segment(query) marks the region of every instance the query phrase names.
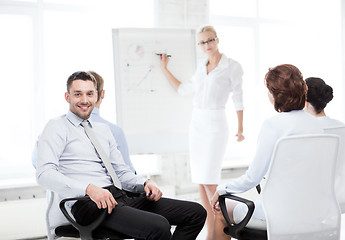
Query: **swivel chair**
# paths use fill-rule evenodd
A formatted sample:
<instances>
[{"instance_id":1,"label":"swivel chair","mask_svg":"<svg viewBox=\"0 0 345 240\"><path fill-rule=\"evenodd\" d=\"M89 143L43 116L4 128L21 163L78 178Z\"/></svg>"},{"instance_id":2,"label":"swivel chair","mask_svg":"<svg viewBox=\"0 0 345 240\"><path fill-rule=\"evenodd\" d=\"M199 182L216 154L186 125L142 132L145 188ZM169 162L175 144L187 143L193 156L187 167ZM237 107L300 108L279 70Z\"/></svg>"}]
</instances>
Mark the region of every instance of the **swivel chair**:
<instances>
[{"instance_id":1,"label":"swivel chair","mask_svg":"<svg viewBox=\"0 0 345 240\"><path fill-rule=\"evenodd\" d=\"M341 210L341 213L344 214L345 212L345 159L345 126L336 126L338 127L333 127L325 128L325 133L334 134L339 136L340 137L339 148L339 152L336 170L335 183L335 191L337 199L338 202Z\"/></svg>"},{"instance_id":2,"label":"swivel chair","mask_svg":"<svg viewBox=\"0 0 345 240\"><path fill-rule=\"evenodd\" d=\"M314 135L299 135L286 137L282 138L277 142L273 153L266 184L262 191L262 202L266 217L267 225L267 231L255 229L247 225L254 211L255 207L254 202L239 197L231 194L223 195L219 197L220 206L228 226L223 231L238 240L260 240L264 239L283 240L339 240L340 236L340 210L336 198L334 190L335 168L337 160L339 137L335 135L325 134ZM248 206L248 211L245 217L240 223L236 224L231 223L228 214L225 203L226 197L244 203Z\"/></svg>"},{"instance_id":3,"label":"swivel chair","mask_svg":"<svg viewBox=\"0 0 345 240\"><path fill-rule=\"evenodd\" d=\"M51 191L47 190L46 194L47 196L48 204L46 212L46 222L47 234L48 240L52 240L63 237L75 238L79 238L83 240L104 239L115 240L128 239L132 239L132 237L123 234L107 228L99 226L102 221L103 221L107 214L107 209L104 209L104 211L100 217L90 224L86 226L83 226L77 223L67 210L65 206L65 203L72 201L87 199L90 197L86 196L77 198L70 198L64 199L59 203L60 200L57 194ZM56 227L51 226L51 215L54 210L56 215L57 213L56 209L51 208L54 204L58 204L61 211L65 218L62 222L65 222L61 225ZM33 151L32 158L32 162L35 169L36 169L37 159L37 148L35 147Z\"/></svg>"},{"instance_id":4,"label":"swivel chair","mask_svg":"<svg viewBox=\"0 0 345 240\"><path fill-rule=\"evenodd\" d=\"M58 239L62 237L75 238L79 238L82 240L99 240L104 239L111 240L130 239L134 238L113 230L98 225L104 220L107 215L107 209L104 209L103 213L93 222L86 226L81 225L77 223L67 210L65 206L66 202L88 199L88 196L72 198L67 198L60 201L59 207L62 213L65 217L68 220L69 224L65 224L58 226L54 228L50 225L49 216L54 200L56 194L52 192L48 191L48 206L46 214L46 222L48 233L48 240Z\"/></svg>"}]
</instances>

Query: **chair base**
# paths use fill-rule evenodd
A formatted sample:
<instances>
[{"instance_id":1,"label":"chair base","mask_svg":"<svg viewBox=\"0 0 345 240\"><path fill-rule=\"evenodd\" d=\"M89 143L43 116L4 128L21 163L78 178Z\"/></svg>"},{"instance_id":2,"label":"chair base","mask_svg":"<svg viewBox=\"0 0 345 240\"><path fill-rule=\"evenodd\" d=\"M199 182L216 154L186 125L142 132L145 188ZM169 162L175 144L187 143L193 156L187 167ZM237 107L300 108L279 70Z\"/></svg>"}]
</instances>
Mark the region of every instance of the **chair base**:
<instances>
[{"instance_id":1,"label":"chair base","mask_svg":"<svg viewBox=\"0 0 345 240\"><path fill-rule=\"evenodd\" d=\"M237 238L235 239L242 240L266 240L268 239L266 230L260 230L247 228L245 227L239 232ZM224 233L228 235L229 235L229 228L227 227L224 228Z\"/></svg>"},{"instance_id":2,"label":"chair base","mask_svg":"<svg viewBox=\"0 0 345 240\"><path fill-rule=\"evenodd\" d=\"M92 235L94 239L105 239L114 240L127 239L131 239L132 237L126 235L112 230L104 227L99 227L94 230ZM55 229L55 235L59 237L69 237L78 238L80 237L79 232L78 230L71 225L63 225L65 226L60 226L56 228Z\"/></svg>"}]
</instances>

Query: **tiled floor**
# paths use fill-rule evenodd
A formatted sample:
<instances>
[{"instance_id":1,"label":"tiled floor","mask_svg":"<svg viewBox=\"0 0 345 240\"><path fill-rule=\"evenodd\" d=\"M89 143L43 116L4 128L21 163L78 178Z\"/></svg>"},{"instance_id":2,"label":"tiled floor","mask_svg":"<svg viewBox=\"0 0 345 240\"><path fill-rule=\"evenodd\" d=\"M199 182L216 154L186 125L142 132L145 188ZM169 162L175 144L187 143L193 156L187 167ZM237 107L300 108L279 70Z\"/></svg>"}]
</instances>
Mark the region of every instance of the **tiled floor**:
<instances>
[{"instance_id":1,"label":"tiled floor","mask_svg":"<svg viewBox=\"0 0 345 240\"><path fill-rule=\"evenodd\" d=\"M345 214L342 215L341 229L341 233L340 240L345 240ZM196 240L205 240L206 236L206 229L204 228L199 235Z\"/></svg>"},{"instance_id":2,"label":"tiled floor","mask_svg":"<svg viewBox=\"0 0 345 240\"><path fill-rule=\"evenodd\" d=\"M340 239L341 240L345 240L345 215L344 213L342 217L341 232L342 233ZM206 229L204 228L199 235L196 240L205 240L206 236ZM46 240L46 238L41 238L39 239L34 239L37 240ZM69 240L65 238L64 240ZM32 238L31 240L33 240ZM75 240L74 238L73 240Z\"/></svg>"}]
</instances>

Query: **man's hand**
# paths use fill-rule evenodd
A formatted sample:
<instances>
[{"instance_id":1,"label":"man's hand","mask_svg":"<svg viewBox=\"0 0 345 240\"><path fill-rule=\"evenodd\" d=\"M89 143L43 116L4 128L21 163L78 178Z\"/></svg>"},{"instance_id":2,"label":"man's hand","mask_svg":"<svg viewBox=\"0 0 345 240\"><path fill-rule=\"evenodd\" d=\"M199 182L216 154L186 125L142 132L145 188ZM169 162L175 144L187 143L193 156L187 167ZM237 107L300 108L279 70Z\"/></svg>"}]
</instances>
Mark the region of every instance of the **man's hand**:
<instances>
[{"instance_id":1,"label":"man's hand","mask_svg":"<svg viewBox=\"0 0 345 240\"><path fill-rule=\"evenodd\" d=\"M156 201L157 201L161 198L162 194L162 193L155 183L152 180L148 179L149 180L146 180L144 189L146 193L146 197L151 200Z\"/></svg>"},{"instance_id":2,"label":"man's hand","mask_svg":"<svg viewBox=\"0 0 345 240\"><path fill-rule=\"evenodd\" d=\"M110 191L107 190L96 186L90 183L86 189L86 193L91 199L93 201L97 204L97 206L99 209L104 208L102 209L108 208L108 213L110 214L117 204L117 203Z\"/></svg>"}]
</instances>

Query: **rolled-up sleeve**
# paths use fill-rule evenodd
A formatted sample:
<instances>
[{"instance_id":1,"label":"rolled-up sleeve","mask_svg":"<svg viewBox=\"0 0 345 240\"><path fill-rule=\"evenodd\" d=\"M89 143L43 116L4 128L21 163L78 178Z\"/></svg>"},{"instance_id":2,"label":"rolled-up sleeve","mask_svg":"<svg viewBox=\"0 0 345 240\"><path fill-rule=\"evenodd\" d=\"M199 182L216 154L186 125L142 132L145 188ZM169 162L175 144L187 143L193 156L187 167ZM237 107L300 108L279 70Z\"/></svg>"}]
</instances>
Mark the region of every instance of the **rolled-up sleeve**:
<instances>
[{"instance_id":1,"label":"rolled-up sleeve","mask_svg":"<svg viewBox=\"0 0 345 240\"><path fill-rule=\"evenodd\" d=\"M188 80L184 82L181 83L178 88L177 91L179 95L184 96L189 95L194 93L196 89L196 87L195 85L198 78L200 78L200 74L202 71L202 66L204 66L200 63L202 63L201 61L198 65L198 66L192 77Z\"/></svg>"},{"instance_id":2,"label":"rolled-up sleeve","mask_svg":"<svg viewBox=\"0 0 345 240\"><path fill-rule=\"evenodd\" d=\"M189 80L185 82L182 82L179 86L177 90L178 94L182 96L184 96L194 93L195 89L194 85L195 73L194 76Z\"/></svg>"},{"instance_id":3,"label":"rolled-up sleeve","mask_svg":"<svg viewBox=\"0 0 345 240\"><path fill-rule=\"evenodd\" d=\"M236 63L231 70L231 82L233 94L232 93L232 98L234 105L236 111L244 110L243 97L243 91L242 87L243 81L243 70L240 64L238 63Z\"/></svg>"}]
</instances>

